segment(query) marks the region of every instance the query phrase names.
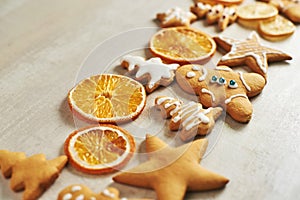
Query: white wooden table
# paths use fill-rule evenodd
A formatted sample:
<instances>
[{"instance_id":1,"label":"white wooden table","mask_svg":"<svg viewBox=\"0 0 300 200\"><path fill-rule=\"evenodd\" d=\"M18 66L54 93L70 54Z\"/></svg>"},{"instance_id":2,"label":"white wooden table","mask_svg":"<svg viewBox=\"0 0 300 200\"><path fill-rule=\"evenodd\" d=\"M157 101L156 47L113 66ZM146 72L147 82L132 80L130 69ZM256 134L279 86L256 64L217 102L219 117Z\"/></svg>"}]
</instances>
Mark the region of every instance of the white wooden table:
<instances>
[{"instance_id":1,"label":"white wooden table","mask_svg":"<svg viewBox=\"0 0 300 200\"><path fill-rule=\"evenodd\" d=\"M76 128L73 118L66 101L67 92L73 87L84 60L97 45L112 36L135 28L152 27L158 27L154 19L157 12L164 11L177 5L188 10L193 1L187 0L150 1L144 0L135 1L131 0L122 1L110 0L62 0L42 0L38 1L30 0L1 0L0 5L0 73L0 149L7 149L13 151L24 151L28 156L39 153L43 153L50 159L63 154L63 144L66 137ZM225 117L217 122L222 128L217 142L210 152L200 164L205 167L229 178L231 182L222 190L187 194L186 199L263 199L267 200L300 199L300 83L299 79L300 71L300 25L294 35L285 41L273 43L261 39L262 43L289 53L293 56L293 61L270 64L268 73L269 79L264 91L257 97L252 99L254 110L253 119L247 124L242 124L235 122L229 117ZM155 193L151 190L142 189L113 183L111 179L112 175L98 176L85 175L74 170L71 166L67 166L53 185L43 195L40 199L49 200L55 199L60 190L73 183L83 183L98 192L110 185L120 189L122 197L140 197L155 198ZM0 182L0 200L21 199L22 192L14 193L9 188L9 179L4 179L1 175ZM224 31L223 35L242 39L246 38L251 31L234 24ZM214 36L218 34L214 26L206 27L202 21L198 21L191 25ZM221 55L218 51L212 60L216 63Z\"/></svg>"}]
</instances>

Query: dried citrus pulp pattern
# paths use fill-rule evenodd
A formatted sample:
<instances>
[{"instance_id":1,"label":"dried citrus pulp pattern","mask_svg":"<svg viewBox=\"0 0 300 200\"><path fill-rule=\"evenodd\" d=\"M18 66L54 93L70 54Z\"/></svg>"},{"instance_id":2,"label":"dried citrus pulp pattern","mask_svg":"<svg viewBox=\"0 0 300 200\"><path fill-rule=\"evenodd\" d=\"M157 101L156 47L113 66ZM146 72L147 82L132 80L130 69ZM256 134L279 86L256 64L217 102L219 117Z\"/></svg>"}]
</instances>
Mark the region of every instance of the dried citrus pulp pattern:
<instances>
[{"instance_id":1,"label":"dried citrus pulp pattern","mask_svg":"<svg viewBox=\"0 0 300 200\"><path fill-rule=\"evenodd\" d=\"M70 91L68 97L69 104L72 110L82 118L93 121L106 123L130 121L138 116L145 106L146 96L144 87L139 83L127 77L118 75L106 74L102 74L100 75L96 75L83 80Z\"/></svg>"},{"instance_id":2,"label":"dried citrus pulp pattern","mask_svg":"<svg viewBox=\"0 0 300 200\"><path fill-rule=\"evenodd\" d=\"M98 126L89 127L74 131L67 139L65 143L65 153L69 158L69 162L77 169L84 172L94 174L99 174L111 172L119 169L126 164L131 157L133 152L135 151L135 145L134 138L126 131L114 125L103 124Z\"/></svg>"}]
</instances>

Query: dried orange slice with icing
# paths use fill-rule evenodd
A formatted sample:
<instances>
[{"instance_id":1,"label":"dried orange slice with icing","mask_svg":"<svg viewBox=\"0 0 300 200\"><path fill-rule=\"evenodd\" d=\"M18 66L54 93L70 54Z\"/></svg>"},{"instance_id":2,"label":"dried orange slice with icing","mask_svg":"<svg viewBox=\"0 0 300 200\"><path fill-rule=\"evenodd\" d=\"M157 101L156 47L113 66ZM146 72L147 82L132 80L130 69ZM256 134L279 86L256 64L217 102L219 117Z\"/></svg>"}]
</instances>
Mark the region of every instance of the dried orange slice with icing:
<instances>
[{"instance_id":1,"label":"dried orange slice with icing","mask_svg":"<svg viewBox=\"0 0 300 200\"><path fill-rule=\"evenodd\" d=\"M86 173L93 174L100 174L112 172L121 168L129 161L133 154L135 150L135 142L133 136L125 130L117 126L109 124L101 124L98 126L92 126L77 130L70 134L68 138L66 139L64 147L65 153L68 157L71 164L78 170Z\"/></svg>"},{"instance_id":2,"label":"dried orange slice with icing","mask_svg":"<svg viewBox=\"0 0 300 200\"><path fill-rule=\"evenodd\" d=\"M146 93L142 84L126 76L109 74L102 74L100 75L95 75L83 80L79 83L69 92L68 99L69 105L72 111L78 116L89 121L94 121L104 123L126 122L136 118L140 114L144 107L146 102Z\"/></svg>"},{"instance_id":3,"label":"dried orange slice with icing","mask_svg":"<svg viewBox=\"0 0 300 200\"><path fill-rule=\"evenodd\" d=\"M165 62L172 63L170 62L183 64L192 63L201 63L206 62L212 57L216 50L216 45L213 39L207 34L195 29L186 27L174 27L172 28L166 28L159 31L153 35L150 41L150 50L154 55L162 58Z\"/></svg>"}]
</instances>

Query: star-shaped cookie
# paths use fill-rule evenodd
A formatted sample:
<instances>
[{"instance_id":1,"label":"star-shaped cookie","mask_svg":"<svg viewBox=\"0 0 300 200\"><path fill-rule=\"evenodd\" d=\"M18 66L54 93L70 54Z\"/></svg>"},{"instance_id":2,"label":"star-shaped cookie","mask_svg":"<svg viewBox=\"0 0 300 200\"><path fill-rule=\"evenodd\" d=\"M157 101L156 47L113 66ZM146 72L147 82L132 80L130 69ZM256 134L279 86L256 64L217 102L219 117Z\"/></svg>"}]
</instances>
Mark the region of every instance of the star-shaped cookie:
<instances>
[{"instance_id":1,"label":"star-shaped cookie","mask_svg":"<svg viewBox=\"0 0 300 200\"><path fill-rule=\"evenodd\" d=\"M121 62L121 66L122 66L128 70L130 74L135 74L135 79L143 83L146 82L146 91L149 93L153 92L153 91L161 85L166 86L172 83L173 80L175 75L175 71L179 66L179 64L164 64L160 58L156 57L146 60L142 57L138 56L127 55L122 58Z\"/></svg>"},{"instance_id":2,"label":"star-shaped cookie","mask_svg":"<svg viewBox=\"0 0 300 200\"><path fill-rule=\"evenodd\" d=\"M202 104L191 101L185 104L179 100L171 97L160 96L155 99L155 105L161 110L163 115L167 118L171 117L169 126L170 130L175 131L181 129L179 133L180 137L183 141L187 141L193 139L197 135L206 135L210 133L214 126L216 120L221 114L223 109L220 107L210 107L207 109L202 108Z\"/></svg>"},{"instance_id":3,"label":"star-shaped cookie","mask_svg":"<svg viewBox=\"0 0 300 200\"><path fill-rule=\"evenodd\" d=\"M161 26L162 28L178 26L190 26L190 23L196 20L197 18L198 17L191 12L182 10L181 8L177 7L174 8L170 9L163 13L158 13L156 17L161 22Z\"/></svg>"},{"instance_id":4,"label":"star-shaped cookie","mask_svg":"<svg viewBox=\"0 0 300 200\"><path fill-rule=\"evenodd\" d=\"M121 173L113 177L114 181L139 187L150 188L155 190L157 195L157 199L164 200L183 200L186 191L201 191L222 188L230 181L227 178L207 170L198 164L199 163L205 152L208 143L207 139L200 139L176 148L172 148L155 136L146 135L146 151L148 154L148 161L141 164L126 172Z\"/></svg>"},{"instance_id":5,"label":"star-shaped cookie","mask_svg":"<svg viewBox=\"0 0 300 200\"><path fill-rule=\"evenodd\" d=\"M221 36L214 37L214 39L219 46L229 53L222 57L218 64L218 65L235 66L246 65L250 68L255 72L260 74L266 78L267 78L268 61L270 62L287 60L291 60L292 58L291 56L279 50L263 46L259 43L258 36L256 32L252 32L249 37L245 40L239 40L225 37Z\"/></svg>"}]
</instances>

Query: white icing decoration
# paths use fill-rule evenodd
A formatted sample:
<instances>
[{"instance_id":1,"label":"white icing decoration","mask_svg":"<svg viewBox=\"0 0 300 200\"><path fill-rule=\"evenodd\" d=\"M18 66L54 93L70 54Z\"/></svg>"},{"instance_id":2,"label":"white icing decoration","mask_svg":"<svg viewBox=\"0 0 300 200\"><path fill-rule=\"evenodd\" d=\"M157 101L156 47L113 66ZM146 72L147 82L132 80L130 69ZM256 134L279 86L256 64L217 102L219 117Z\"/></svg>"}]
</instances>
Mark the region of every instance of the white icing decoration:
<instances>
[{"instance_id":1,"label":"white icing decoration","mask_svg":"<svg viewBox=\"0 0 300 200\"><path fill-rule=\"evenodd\" d=\"M189 103L182 106L180 110L177 114L172 120L175 123L183 119L182 124L186 131L187 130L188 131L201 123L208 124L210 121L208 117L205 115L209 113L211 109L203 109L201 104L193 102L189 102Z\"/></svg>"},{"instance_id":2,"label":"white icing decoration","mask_svg":"<svg viewBox=\"0 0 300 200\"><path fill-rule=\"evenodd\" d=\"M183 23L185 23L189 21L189 19L194 15L191 12L187 11L187 12L178 7L177 7L167 10L165 14L166 16L163 21L165 23L166 23L171 20L175 18L176 19Z\"/></svg>"},{"instance_id":3,"label":"white icing decoration","mask_svg":"<svg viewBox=\"0 0 300 200\"><path fill-rule=\"evenodd\" d=\"M188 71L186 75L188 78L192 78L195 77L196 73L195 75L195 72L190 71L189 72Z\"/></svg>"},{"instance_id":4,"label":"white icing decoration","mask_svg":"<svg viewBox=\"0 0 300 200\"><path fill-rule=\"evenodd\" d=\"M122 198L119 200L129 200L126 198Z\"/></svg>"},{"instance_id":5,"label":"white icing decoration","mask_svg":"<svg viewBox=\"0 0 300 200\"><path fill-rule=\"evenodd\" d=\"M73 186L71 189L72 192L80 191L82 189L81 186Z\"/></svg>"},{"instance_id":6,"label":"white icing decoration","mask_svg":"<svg viewBox=\"0 0 300 200\"><path fill-rule=\"evenodd\" d=\"M71 200L72 196L72 194L68 193L63 196L63 200Z\"/></svg>"},{"instance_id":7,"label":"white icing decoration","mask_svg":"<svg viewBox=\"0 0 300 200\"><path fill-rule=\"evenodd\" d=\"M105 189L103 192L104 195L108 197L113 198L115 197L115 194L110 192L108 189Z\"/></svg>"},{"instance_id":8,"label":"white icing decoration","mask_svg":"<svg viewBox=\"0 0 300 200\"><path fill-rule=\"evenodd\" d=\"M198 7L202 10L207 10L211 8L212 7L208 4L205 4L201 2L199 2L196 4L197 6Z\"/></svg>"},{"instance_id":9,"label":"white icing decoration","mask_svg":"<svg viewBox=\"0 0 300 200\"><path fill-rule=\"evenodd\" d=\"M162 97L158 99L157 100L157 104L160 105L164 103L165 103L164 108L166 109L174 105L175 105L175 107L170 113L171 116L173 116L173 114L178 112L181 106L182 102L178 100L171 97ZM165 102L169 101L168 102L168 103Z\"/></svg>"},{"instance_id":10,"label":"white icing decoration","mask_svg":"<svg viewBox=\"0 0 300 200\"><path fill-rule=\"evenodd\" d=\"M75 200L84 200L85 196L82 194L78 196L77 196Z\"/></svg>"},{"instance_id":11,"label":"white icing decoration","mask_svg":"<svg viewBox=\"0 0 300 200\"><path fill-rule=\"evenodd\" d=\"M96 197L90 197L90 199L88 200L96 200Z\"/></svg>"},{"instance_id":12,"label":"white icing decoration","mask_svg":"<svg viewBox=\"0 0 300 200\"><path fill-rule=\"evenodd\" d=\"M204 66L202 69L202 74L203 72L202 76L199 77L198 81L200 81L200 82L205 80L208 73L206 68L205 70Z\"/></svg>"},{"instance_id":13,"label":"white icing decoration","mask_svg":"<svg viewBox=\"0 0 300 200\"><path fill-rule=\"evenodd\" d=\"M225 104L226 104L230 103L233 98L239 97L243 97L248 99L248 97L244 94L235 94L237 95L233 95L228 98L225 100Z\"/></svg>"},{"instance_id":14,"label":"white icing decoration","mask_svg":"<svg viewBox=\"0 0 300 200\"><path fill-rule=\"evenodd\" d=\"M217 67L219 66L215 67L215 70L224 71L229 71L227 72L234 71L232 69L228 67L224 68L225 67Z\"/></svg>"},{"instance_id":15,"label":"white icing decoration","mask_svg":"<svg viewBox=\"0 0 300 200\"><path fill-rule=\"evenodd\" d=\"M136 74L136 78L139 78L144 75L148 74L150 75L150 79L147 85L150 89L154 87L154 85L158 83L160 79L164 78L168 79L172 77L172 76L171 72L175 71L179 66L178 64L164 64L160 58L152 58L148 60L144 60L144 59L138 56L134 56L128 55L124 57L122 61L126 61L129 65L128 69L129 71L133 70L137 65L138 69L138 70ZM133 68L131 67L134 66Z\"/></svg>"},{"instance_id":16,"label":"white icing decoration","mask_svg":"<svg viewBox=\"0 0 300 200\"><path fill-rule=\"evenodd\" d=\"M243 73L242 72L238 72L240 76L240 79L245 87L248 91L251 91L251 87L247 84L243 76Z\"/></svg>"},{"instance_id":17,"label":"white icing decoration","mask_svg":"<svg viewBox=\"0 0 300 200\"><path fill-rule=\"evenodd\" d=\"M215 101L215 97L213 93L210 91L204 88L202 88L201 92L204 93L206 93L210 95L211 96L213 103Z\"/></svg>"},{"instance_id":18,"label":"white icing decoration","mask_svg":"<svg viewBox=\"0 0 300 200\"><path fill-rule=\"evenodd\" d=\"M192 68L193 71L200 71L201 69L199 66L193 65Z\"/></svg>"}]
</instances>

